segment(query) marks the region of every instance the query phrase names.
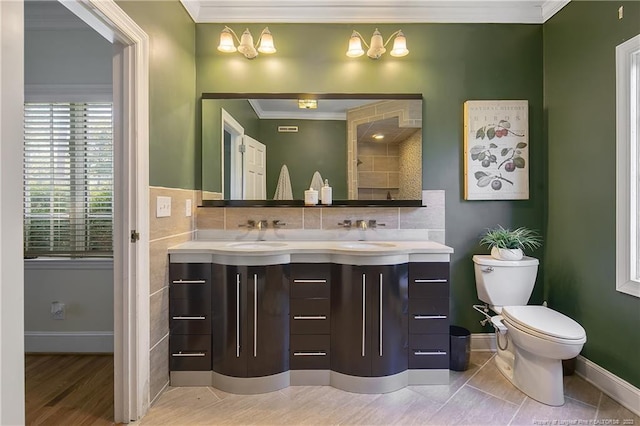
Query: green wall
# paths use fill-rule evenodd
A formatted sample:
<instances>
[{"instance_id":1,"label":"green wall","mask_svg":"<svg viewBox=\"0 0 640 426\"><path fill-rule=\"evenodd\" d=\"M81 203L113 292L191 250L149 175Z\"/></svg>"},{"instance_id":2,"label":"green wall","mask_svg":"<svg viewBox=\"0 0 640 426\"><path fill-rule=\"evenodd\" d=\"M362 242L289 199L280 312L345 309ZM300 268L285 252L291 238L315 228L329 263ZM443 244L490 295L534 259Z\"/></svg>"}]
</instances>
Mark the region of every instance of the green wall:
<instances>
[{"instance_id":1,"label":"green wall","mask_svg":"<svg viewBox=\"0 0 640 426\"><path fill-rule=\"evenodd\" d=\"M309 189L314 171L319 171L323 179L328 179L333 190L332 195L335 199L348 199L346 167L347 163L347 134L346 121L332 120L273 120L260 120L260 141L267 146L267 198L272 198L276 188L282 165L286 164L289 172L294 199L304 199L304 190ZM277 129L278 125L297 126L300 130L296 133L279 133Z\"/></svg>"},{"instance_id":2,"label":"green wall","mask_svg":"<svg viewBox=\"0 0 640 426\"><path fill-rule=\"evenodd\" d=\"M196 123L195 119L197 98L195 92L195 34L194 23L179 1L129 1L117 0L118 5L149 35L150 45L149 70L149 164L150 170L149 179L150 185L177 188L194 189L200 182L200 158L199 137L196 141Z\"/></svg>"},{"instance_id":3,"label":"green wall","mask_svg":"<svg viewBox=\"0 0 640 426\"><path fill-rule=\"evenodd\" d=\"M377 26L366 24L269 24L278 52L270 56L262 55L250 62L238 53L224 54L216 50L223 24L196 24L197 59L197 95L206 92L274 93L307 92L332 93L418 93L423 95L423 189L446 189L446 243L455 249L452 259L452 321L476 332L490 332L492 328L479 326L481 316L470 307L477 302L471 255L488 252L476 242L484 229L499 224L506 226L526 226L541 230L545 228L546 180L546 149L543 132L543 25L489 24L404 24L400 27L406 35L410 54L403 58L384 57L377 61L366 58L348 58L345 54L352 29L370 35ZM471 99L527 99L530 107L530 199L525 201L463 201L463 101ZM236 33L248 27L256 37L265 25L255 24L232 24ZM545 273L542 269L531 302L542 303L542 280ZM383 35L387 37L400 25L377 25ZM542 252L533 254L541 258Z\"/></svg>"},{"instance_id":4,"label":"green wall","mask_svg":"<svg viewBox=\"0 0 640 426\"><path fill-rule=\"evenodd\" d=\"M544 25L545 107L547 117L549 194L545 262L545 292L552 307L576 319L586 330L588 339L583 352L584 356L636 386L640 387L640 370L637 359L640 352L640 299L615 291L616 139L615 46L640 33L640 2L610 2L572 1ZM617 9L624 4L624 19L618 20Z\"/></svg>"}]
</instances>

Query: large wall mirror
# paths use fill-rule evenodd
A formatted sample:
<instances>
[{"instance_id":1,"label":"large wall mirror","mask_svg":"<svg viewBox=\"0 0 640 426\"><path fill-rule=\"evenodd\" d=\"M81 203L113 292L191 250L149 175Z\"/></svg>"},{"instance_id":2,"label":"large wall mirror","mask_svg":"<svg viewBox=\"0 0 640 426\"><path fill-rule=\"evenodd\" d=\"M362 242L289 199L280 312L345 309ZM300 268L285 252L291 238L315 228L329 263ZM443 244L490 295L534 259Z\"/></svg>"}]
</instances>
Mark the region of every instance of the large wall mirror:
<instances>
[{"instance_id":1,"label":"large wall mirror","mask_svg":"<svg viewBox=\"0 0 640 426\"><path fill-rule=\"evenodd\" d=\"M306 189L327 179L332 188L334 200L420 200L422 187L422 95L374 95L334 94L312 95L290 94L206 94L202 98L202 200L302 200Z\"/></svg>"}]
</instances>

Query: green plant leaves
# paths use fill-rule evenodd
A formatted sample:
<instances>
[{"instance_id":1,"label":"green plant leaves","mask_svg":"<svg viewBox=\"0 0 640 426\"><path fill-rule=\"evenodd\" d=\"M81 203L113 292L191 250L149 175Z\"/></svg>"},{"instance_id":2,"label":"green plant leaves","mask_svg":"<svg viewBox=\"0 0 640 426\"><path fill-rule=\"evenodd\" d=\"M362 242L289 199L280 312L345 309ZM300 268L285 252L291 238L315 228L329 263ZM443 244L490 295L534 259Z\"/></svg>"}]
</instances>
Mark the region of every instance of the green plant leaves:
<instances>
[{"instance_id":1,"label":"green plant leaves","mask_svg":"<svg viewBox=\"0 0 640 426\"><path fill-rule=\"evenodd\" d=\"M496 137L495 129L494 127L490 127L487 131L486 134L489 140L491 140Z\"/></svg>"},{"instance_id":2,"label":"green plant leaves","mask_svg":"<svg viewBox=\"0 0 640 426\"><path fill-rule=\"evenodd\" d=\"M521 157L514 157L512 161L517 168L524 168L526 163L525 164L525 160Z\"/></svg>"},{"instance_id":3,"label":"green plant leaves","mask_svg":"<svg viewBox=\"0 0 640 426\"><path fill-rule=\"evenodd\" d=\"M493 176L484 176L479 179L478 178L477 186L480 187L485 187L489 185L493 179Z\"/></svg>"},{"instance_id":4,"label":"green plant leaves","mask_svg":"<svg viewBox=\"0 0 640 426\"><path fill-rule=\"evenodd\" d=\"M476 133L476 139L480 138L483 139L484 139L485 135L485 127L482 127L478 129Z\"/></svg>"}]
</instances>

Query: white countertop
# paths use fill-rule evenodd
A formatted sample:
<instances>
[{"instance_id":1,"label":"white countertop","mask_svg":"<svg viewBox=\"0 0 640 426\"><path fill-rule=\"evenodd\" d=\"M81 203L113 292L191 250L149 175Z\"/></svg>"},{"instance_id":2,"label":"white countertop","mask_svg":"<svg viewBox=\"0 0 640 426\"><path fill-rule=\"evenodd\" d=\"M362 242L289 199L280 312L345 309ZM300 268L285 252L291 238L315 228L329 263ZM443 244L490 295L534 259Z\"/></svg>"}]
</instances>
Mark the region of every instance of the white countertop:
<instances>
[{"instance_id":1,"label":"white countertop","mask_svg":"<svg viewBox=\"0 0 640 426\"><path fill-rule=\"evenodd\" d=\"M272 241L252 241L194 240L169 248L170 261L174 263L215 263L231 265L261 265L295 263L331 263L361 265L374 265L397 264L411 262L448 262L453 249L445 245L431 241Z\"/></svg>"}]
</instances>

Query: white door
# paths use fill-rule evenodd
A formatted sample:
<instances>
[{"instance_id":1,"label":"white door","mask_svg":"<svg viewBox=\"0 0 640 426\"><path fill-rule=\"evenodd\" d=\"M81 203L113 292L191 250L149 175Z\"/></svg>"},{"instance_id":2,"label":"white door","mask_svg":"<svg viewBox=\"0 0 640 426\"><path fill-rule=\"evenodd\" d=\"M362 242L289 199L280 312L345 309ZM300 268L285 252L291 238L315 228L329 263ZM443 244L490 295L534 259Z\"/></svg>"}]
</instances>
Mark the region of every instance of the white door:
<instances>
[{"instance_id":1,"label":"white door","mask_svg":"<svg viewBox=\"0 0 640 426\"><path fill-rule=\"evenodd\" d=\"M244 193L243 199L250 200L262 200L266 199L266 146L245 134L244 139L243 172Z\"/></svg>"}]
</instances>

